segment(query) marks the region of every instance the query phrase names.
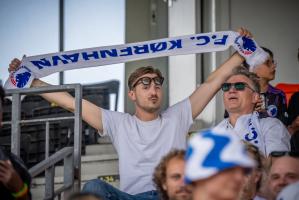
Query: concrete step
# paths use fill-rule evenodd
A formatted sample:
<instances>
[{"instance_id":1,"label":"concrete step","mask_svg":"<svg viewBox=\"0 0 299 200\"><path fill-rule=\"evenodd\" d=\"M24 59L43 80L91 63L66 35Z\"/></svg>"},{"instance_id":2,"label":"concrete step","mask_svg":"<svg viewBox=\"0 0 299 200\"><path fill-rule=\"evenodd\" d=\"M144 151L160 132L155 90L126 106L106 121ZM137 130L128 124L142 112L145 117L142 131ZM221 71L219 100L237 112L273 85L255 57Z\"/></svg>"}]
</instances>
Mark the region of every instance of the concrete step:
<instances>
[{"instance_id":1,"label":"concrete step","mask_svg":"<svg viewBox=\"0 0 299 200\"><path fill-rule=\"evenodd\" d=\"M99 137L97 141L99 144L107 144L107 143L111 144L111 140L110 140L109 136L102 136L104 137Z\"/></svg>"},{"instance_id":2,"label":"concrete step","mask_svg":"<svg viewBox=\"0 0 299 200\"><path fill-rule=\"evenodd\" d=\"M83 156L81 159L81 172L82 176L87 175L103 176L108 175L114 175L118 174L118 156L115 154L105 154L103 155L97 155ZM63 176L63 166L59 166L55 167L55 175L58 176Z\"/></svg>"},{"instance_id":3,"label":"concrete step","mask_svg":"<svg viewBox=\"0 0 299 200\"><path fill-rule=\"evenodd\" d=\"M86 146L86 155L81 157L81 187L88 181L93 179L100 178L108 182L118 188L119 186L118 158L115 150L111 143L103 143L98 145L90 145ZM32 190L33 199L43 199L45 192L45 181L44 177L39 177L32 180ZM63 166L55 166L55 176L54 180L55 184L55 189L60 188L63 184Z\"/></svg>"},{"instance_id":4,"label":"concrete step","mask_svg":"<svg viewBox=\"0 0 299 200\"><path fill-rule=\"evenodd\" d=\"M115 153L116 155L116 151L115 149L111 143L103 143L105 144L100 144L88 145L86 146L86 150L85 155L98 155L107 154L111 154Z\"/></svg>"}]
</instances>

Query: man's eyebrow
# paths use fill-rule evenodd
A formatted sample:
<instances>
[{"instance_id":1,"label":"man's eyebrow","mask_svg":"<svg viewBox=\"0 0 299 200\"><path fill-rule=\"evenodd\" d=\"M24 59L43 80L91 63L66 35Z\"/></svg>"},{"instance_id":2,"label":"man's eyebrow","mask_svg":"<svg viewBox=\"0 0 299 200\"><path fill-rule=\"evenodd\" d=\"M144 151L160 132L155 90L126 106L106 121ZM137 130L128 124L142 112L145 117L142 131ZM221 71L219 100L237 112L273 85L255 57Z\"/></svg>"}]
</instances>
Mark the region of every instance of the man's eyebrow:
<instances>
[{"instance_id":1,"label":"man's eyebrow","mask_svg":"<svg viewBox=\"0 0 299 200\"><path fill-rule=\"evenodd\" d=\"M278 173L274 173L269 176L271 177L275 177L280 176Z\"/></svg>"},{"instance_id":2,"label":"man's eyebrow","mask_svg":"<svg viewBox=\"0 0 299 200\"><path fill-rule=\"evenodd\" d=\"M182 175L179 173L174 173L169 176L173 177L180 176Z\"/></svg>"},{"instance_id":3,"label":"man's eyebrow","mask_svg":"<svg viewBox=\"0 0 299 200\"><path fill-rule=\"evenodd\" d=\"M289 172L285 174L288 175L293 175L291 176L295 175L293 176L299 176L299 173L293 172Z\"/></svg>"}]
</instances>

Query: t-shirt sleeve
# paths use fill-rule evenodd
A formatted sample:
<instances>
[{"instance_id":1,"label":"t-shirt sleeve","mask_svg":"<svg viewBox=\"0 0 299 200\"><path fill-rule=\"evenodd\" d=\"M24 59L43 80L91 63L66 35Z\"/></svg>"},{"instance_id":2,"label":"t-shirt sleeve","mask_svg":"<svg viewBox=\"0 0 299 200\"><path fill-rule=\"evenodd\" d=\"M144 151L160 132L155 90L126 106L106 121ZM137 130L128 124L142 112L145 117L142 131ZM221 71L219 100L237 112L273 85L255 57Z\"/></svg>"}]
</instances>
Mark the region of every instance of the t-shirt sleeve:
<instances>
[{"instance_id":1,"label":"t-shirt sleeve","mask_svg":"<svg viewBox=\"0 0 299 200\"><path fill-rule=\"evenodd\" d=\"M270 120L265 123L264 122L263 131L265 132L264 137L266 153L268 156L271 152L276 151L290 151L290 135L283 123L279 120L275 118L267 118Z\"/></svg>"},{"instance_id":2,"label":"t-shirt sleeve","mask_svg":"<svg viewBox=\"0 0 299 200\"><path fill-rule=\"evenodd\" d=\"M117 138L117 132L118 126L123 119L124 119L125 115L126 114L114 111L107 110L102 108L102 118L103 128L103 132L99 132L100 136L104 136L108 135L112 141L115 141Z\"/></svg>"},{"instance_id":3,"label":"t-shirt sleeve","mask_svg":"<svg viewBox=\"0 0 299 200\"><path fill-rule=\"evenodd\" d=\"M171 115L176 116L178 117L177 121L183 126L181 127L186 127L190 128L193 122L191 104L189 98L187 98L182 101L177 103L172 106L171 106L164 112L168 114L166 115Z\"/></svg>"}]
</instances>

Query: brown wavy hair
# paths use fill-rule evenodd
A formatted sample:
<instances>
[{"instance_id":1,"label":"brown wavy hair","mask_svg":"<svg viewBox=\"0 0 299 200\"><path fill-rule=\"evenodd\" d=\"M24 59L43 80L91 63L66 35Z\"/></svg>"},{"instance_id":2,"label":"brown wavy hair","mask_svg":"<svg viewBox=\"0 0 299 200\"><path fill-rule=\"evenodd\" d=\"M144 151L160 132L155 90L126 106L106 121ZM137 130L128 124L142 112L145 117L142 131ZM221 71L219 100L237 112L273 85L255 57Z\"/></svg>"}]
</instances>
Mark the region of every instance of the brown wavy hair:
<instances>
[{"instance_id":1,"label":"brown wavy hair","mask_svg":"<svg viewBox=\"0 0 299 200\"><path fill-rule=\"evenodd\" d=\"M130 75L128 79L128 84L129 90L132 90L133 88L133 86L138 78L145 74L155 74L161 78L163 78L162 74L160 70L156 68L154 68L151 66L147 66L145 67L141 67L137 69L133 72Z\"/></svg>"},{"instance_id":2,"label":"brown wavy hair","mask_svg":"<svg viewBox=\"0 0 299 200\"><path fill-rule=\"evenodd\" d=\"M154 182L162 200L167 200L169 199L167 193L168 192L163 189L163 184L165 183L166 179L166 169L169 162L171 160L174 158L176 158L184 160L185 154L185 150L181 150L175 149L171 151L161 159L160 163L157 165L154 171L153 178L153 182Z\"/></svg>"}]
</instances>

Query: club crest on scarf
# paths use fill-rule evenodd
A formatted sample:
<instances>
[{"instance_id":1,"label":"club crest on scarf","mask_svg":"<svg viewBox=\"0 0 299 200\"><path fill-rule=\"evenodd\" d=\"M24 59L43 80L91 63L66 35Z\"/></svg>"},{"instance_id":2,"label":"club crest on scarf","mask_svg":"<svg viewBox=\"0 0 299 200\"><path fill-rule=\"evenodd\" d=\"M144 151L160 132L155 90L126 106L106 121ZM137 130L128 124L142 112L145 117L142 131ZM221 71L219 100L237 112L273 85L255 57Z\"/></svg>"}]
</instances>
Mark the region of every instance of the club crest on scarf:
<instances>
[{"instance_id":1,"label":"club crest on scarf","mask_svg":"<svg viewBox=\"0 0 299 200\"><path fill-rule=\"evenodd\" d=\"M235 43L242 54L243 53L245 55L249 55L253 53L257 48L256 44L255 43L251 38L247 38L242 36L238 36L235 40Z\"/></svg>"},{"instance_id":2,"label":"club crest on scarf","mask_svg":"<svg viewBox=\"0 0 299 200\"><path fill-rule=\"evenodd\" d=\"M25 66L21 66L19 69L12 73L11 72L10 79L11 83L18 88L23 88L27 83L30 79L32 75L31 72L31 70Z\"/></svg>"}]
</instances>

